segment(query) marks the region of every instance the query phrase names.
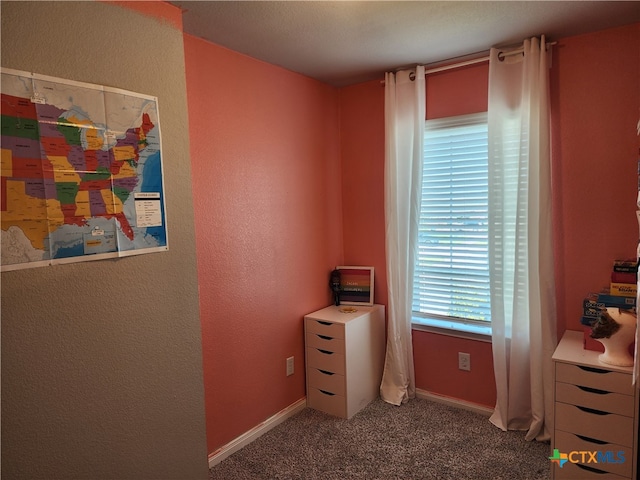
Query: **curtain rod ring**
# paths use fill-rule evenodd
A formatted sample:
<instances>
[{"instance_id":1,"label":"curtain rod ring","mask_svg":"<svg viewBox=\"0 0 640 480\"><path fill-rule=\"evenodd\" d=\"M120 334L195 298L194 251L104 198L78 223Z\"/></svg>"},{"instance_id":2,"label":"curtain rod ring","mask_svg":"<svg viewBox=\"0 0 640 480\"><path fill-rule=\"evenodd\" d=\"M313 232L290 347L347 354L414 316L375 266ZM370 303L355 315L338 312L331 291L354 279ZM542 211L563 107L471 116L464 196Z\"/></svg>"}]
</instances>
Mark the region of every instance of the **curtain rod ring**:
<instances>
[{"instance_id":1,"label":"curtain rod ring","mask_svg":"<svg viewBox=\"0 0 640 480\"><path fill-rule=\"evenodd\" d=\"M501 50L498 54L498 58L500 62L504 62L507 56L521 54L519 55L524 56L524 51L516 51L512 53L509 53L509 54L502 51Z\"/></svg>"},{"instance_id":2,"label":"curtain rod ring","mask_svg":"<svg viewBox=\"0 0 640 480\"><path fill-rule=\"evenodd\" d=\"M412 81L414 81L416 77L416 76L415 72L411 72L409 75L409 79Z\"/></svg>"}]
</instances>

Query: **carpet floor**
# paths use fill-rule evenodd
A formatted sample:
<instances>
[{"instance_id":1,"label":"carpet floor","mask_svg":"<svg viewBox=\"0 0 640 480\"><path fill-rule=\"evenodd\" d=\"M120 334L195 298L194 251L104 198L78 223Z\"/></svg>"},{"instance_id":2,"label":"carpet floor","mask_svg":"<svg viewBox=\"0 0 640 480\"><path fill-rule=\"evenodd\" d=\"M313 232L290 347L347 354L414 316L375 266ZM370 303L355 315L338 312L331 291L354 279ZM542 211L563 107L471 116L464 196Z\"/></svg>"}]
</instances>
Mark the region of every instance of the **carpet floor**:
<instances>
[{"instance_id":1,"label":"carpet floor","mask_svg":"<svg viewBox=\"0 0 640 480\"><path fill-rule=\"evenodd\" d=\"M465 480L545 480L550 478L549 443L524 441L524 432L504 432L490 423L487 417L477 413L422 399L414 399L399 408L377 399L349 420L337 418L309 408L282 423L211 469L209 479L214 480L309 480L313 479L334 480L351 479L374 480L410 479Z\"/></svg>"}]
</instances>

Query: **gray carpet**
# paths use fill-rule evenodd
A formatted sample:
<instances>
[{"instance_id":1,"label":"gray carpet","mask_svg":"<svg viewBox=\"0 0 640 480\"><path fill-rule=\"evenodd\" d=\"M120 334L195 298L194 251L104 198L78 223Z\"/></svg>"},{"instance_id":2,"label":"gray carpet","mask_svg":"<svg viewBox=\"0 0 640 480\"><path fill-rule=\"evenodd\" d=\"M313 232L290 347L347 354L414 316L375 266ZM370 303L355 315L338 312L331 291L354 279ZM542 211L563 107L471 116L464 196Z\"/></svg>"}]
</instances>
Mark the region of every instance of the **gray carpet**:
<instances>
[{"instance_id":1,"label":"gray carpet","mask_svg":"<svg viewBox=\"0 0 640 480\"><path fill-rule=\"evenodd\" d=\"M465 480L540 480L550 478L549 443L524 441L524 432L503 432L491 424L486 416L422 399L414 399L399 408L377 399L350 420L340 419L308 408L269 431L252 443L227 458L210 470L210 480L225 480L319 479L328 480L356 479L371 480L410 479Z\"/></svg>"}]
</instances>

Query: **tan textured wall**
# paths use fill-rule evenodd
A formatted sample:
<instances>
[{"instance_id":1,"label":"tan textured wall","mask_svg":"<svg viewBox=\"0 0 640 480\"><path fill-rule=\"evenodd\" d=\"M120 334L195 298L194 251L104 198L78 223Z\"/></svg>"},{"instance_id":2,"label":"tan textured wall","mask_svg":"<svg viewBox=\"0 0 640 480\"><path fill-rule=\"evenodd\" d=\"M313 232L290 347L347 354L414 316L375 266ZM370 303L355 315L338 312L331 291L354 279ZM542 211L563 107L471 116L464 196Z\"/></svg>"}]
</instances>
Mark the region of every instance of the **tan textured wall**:
<instances>
[{"instance_id":1,"label":"tan textured wall","mask_svg":"<svg viewBox=\"0 0 640 480\"><path fill-rule=\"evenodd\" d=\"M207 456L205 436L201 346L190 169L188 125L182 33L173 26L116 6L95 2L1 2L1 66L152 94L159 98L168 225L169 251L114 260L82 263L2 273L2 478L93 479L186 479L207 477Z\"/></svg>"}]
</instances>

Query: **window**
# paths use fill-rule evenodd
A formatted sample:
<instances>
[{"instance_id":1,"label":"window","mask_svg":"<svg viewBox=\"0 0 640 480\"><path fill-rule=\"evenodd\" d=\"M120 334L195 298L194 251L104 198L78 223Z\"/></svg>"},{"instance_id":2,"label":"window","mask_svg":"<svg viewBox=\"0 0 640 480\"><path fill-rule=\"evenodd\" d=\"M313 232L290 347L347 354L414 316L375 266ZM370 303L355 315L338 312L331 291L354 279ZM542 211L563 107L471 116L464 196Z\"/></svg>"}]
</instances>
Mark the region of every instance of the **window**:
<instances>
[{"instance_id":1,"label":"window","mask_svg":"<svg viewBox=\"0 0 640 480\"><path fill-rule=\"evenodd\" d=\"M413 323L474 333L489 334L491 318L488 251L488 170L487 117L485 113L426 121L425 133L422 196L418 238L418 254L415 267L413 299Z\"/></svg>"}]
</instances>

